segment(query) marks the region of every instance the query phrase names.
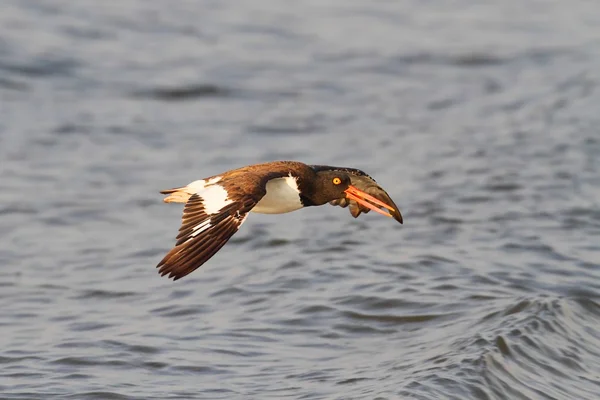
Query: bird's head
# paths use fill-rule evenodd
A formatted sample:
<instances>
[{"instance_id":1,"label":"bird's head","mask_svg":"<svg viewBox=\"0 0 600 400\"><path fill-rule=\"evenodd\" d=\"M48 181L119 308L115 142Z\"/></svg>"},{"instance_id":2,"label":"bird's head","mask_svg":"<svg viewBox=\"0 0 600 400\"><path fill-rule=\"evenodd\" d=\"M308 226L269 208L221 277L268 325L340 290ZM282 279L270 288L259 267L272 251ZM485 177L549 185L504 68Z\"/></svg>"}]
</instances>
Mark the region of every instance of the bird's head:
<instances>
[{"instance_id":1,"label":"bird's head","mask_svg":"<svg viewBox=\"0 0 600 400\"><path fill-rule=\"evenodd\" d=\"M341 199L352 200L363 206L367 209L375 211L381 214L401 221L401 216L397 219L396 214L400 215L398 210L391 205L379 199L352 185L352 180L349 174L343 171L329 170L317 172L317 178L314 182L315 186L310 200L315 205L320 205ZM381 210L382 207L390 211L391 213Z\"/></svg>"}]
</instances>

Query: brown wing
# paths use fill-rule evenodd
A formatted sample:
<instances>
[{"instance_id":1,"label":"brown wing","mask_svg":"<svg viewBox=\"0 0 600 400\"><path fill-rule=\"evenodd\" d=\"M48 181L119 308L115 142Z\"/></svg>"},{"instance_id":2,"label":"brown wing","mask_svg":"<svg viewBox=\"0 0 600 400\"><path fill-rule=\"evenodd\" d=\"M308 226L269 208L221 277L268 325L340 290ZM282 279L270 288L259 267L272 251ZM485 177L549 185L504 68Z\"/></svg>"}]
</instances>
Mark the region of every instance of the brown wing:
<instances>
[{"instance_id":1,"label":"brown wing","mask_svg":"<svg viewBox=\"0 0 600 400\"><path fill-rule=\"evenodd\" d=\"M157 266L161 276L167 275L175 280L182 278L201 266L215 254L238 230L247 217L248 213L257 202L252 196L241 196L215 214L206 214L203 199L196 193L189 198L184 208L182 222L175 247L165 256Z\"/></svg>"}]
</instances>

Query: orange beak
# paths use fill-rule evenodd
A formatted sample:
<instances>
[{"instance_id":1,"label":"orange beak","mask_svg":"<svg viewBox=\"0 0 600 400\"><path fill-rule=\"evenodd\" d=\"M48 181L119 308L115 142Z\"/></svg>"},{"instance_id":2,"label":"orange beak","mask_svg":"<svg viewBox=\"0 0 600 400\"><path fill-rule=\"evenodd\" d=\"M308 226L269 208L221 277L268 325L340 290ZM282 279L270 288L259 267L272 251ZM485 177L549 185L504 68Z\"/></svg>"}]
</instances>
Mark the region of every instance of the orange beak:
<instances>
[{"instance_id":1,"label":"orange beak","mask_svg":"<svg viewBox=\"0 0 600 400\"><path fill-rule=\"evenodd\" d=\"M395 218L391 214L384 211L379 208L383 207L393 212L396 211L394 208L383 202L351 185L345 190L346 198L353 200L362 205L376 212L391 218Z\"/></svg>"}]
</instances>

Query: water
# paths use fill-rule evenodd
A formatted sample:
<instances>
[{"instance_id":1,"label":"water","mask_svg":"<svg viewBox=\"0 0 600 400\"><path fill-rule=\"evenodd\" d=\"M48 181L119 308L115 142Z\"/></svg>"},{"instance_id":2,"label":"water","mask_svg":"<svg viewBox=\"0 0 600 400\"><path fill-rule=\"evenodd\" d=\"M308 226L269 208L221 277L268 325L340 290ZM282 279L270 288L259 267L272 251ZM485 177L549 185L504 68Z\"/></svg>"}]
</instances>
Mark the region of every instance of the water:
<instances>
[{"instance_id":1,"label":"water","mask_svg":"<svg viewBox=\"0 0 600 400\"><path fill-rule=\"evenodd\" d=\"M175 2L130 0L117 2L4 0L0 14L0 398L5 399L598 399L600 391L600 76L600 14L594 1L437 1ZM373 213L354 220L347 210L326 206L280 216L252 215L226 247L198 271L175 283L158 276L154 267L174 242L182 207L161 202L159 191L247 164L278 159L364 168L392 195L406 218L403 226Z\"/></svg>"}]
</instances>

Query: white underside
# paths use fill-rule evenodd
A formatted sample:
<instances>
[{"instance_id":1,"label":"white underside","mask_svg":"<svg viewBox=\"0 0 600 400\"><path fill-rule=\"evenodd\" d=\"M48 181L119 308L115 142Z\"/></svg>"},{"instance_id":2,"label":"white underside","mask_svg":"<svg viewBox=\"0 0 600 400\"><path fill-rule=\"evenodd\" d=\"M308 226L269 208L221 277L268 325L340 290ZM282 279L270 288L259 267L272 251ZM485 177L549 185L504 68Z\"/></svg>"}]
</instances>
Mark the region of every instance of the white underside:
<instances>
[{"instance_id":1,"label":"white underside","mask_svg":"<svg viewBox=\"0 0 600 400\"><path fill-rule=\"evenodd\" d=\"M295 178L291 176L283 178L278 178L268 181L266 185L266 195L259 201L250 212L266 214L281 214L297 210L303 207L303 206L300 200L299 192Z\"/></svg>"}]
</instances>

